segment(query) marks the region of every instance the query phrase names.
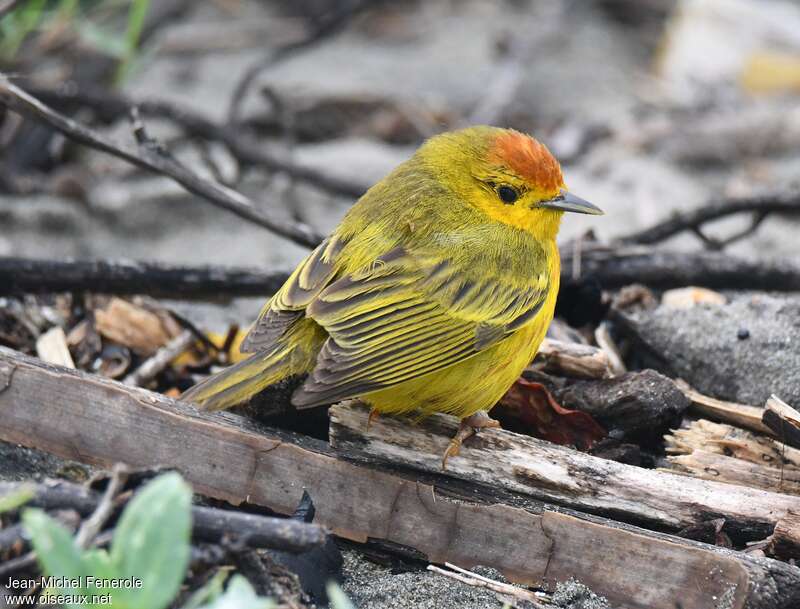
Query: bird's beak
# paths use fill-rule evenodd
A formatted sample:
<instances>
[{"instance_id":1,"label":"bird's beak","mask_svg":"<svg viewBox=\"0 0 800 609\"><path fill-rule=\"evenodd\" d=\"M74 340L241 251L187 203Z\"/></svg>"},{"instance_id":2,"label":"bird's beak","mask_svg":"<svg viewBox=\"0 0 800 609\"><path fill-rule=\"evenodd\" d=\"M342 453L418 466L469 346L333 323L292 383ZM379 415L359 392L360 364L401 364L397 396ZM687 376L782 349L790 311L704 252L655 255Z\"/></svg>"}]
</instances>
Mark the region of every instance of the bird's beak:
<instances>
[{"instance_id":1,"label":"bird's beak","mask_svg":"<svg viewBox=\"0 0 800 609\"><path fill-rule=\"evenodd\" d=\"M560 195L550 200L541 202L538 206L540 207L562 211L596 215L603 215L604 213L601 209L589 202L574 195L566 190L562 189Z\"/></svg>"}]
</instances>

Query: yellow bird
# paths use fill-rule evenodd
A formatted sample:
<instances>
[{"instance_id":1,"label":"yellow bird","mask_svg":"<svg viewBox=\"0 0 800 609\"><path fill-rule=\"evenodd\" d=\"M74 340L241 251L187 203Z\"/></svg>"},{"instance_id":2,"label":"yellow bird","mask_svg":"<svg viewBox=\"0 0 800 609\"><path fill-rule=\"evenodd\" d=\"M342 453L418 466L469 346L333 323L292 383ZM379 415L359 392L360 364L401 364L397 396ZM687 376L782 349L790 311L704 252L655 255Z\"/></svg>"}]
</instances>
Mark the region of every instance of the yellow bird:
<instances>
[{"instance_id":1,"label":"yellow bird","mask_svg":"<svg viewBox=\"0 0 800 609\"><path fill-rule=\"evenodd\" d=\"M372 406L374 413L430 415L437 412L455 414L462 422L442 461L458 453L461 442L479 428L499 426L486 412L499 400L533 358L553 317L561 269L556 238L563 212L603 214L598 208L566 191L559 163L544 146L530 136L511 130L481 126L433 136L415 154L362 196L334 231L296 269L263 309L241 348L254 355L191 388L182 398L216 411L245 401L270 385L293 375L308 375L293 395L292 404L301 409L357 397Z\"/></svg>"}]
</instances>

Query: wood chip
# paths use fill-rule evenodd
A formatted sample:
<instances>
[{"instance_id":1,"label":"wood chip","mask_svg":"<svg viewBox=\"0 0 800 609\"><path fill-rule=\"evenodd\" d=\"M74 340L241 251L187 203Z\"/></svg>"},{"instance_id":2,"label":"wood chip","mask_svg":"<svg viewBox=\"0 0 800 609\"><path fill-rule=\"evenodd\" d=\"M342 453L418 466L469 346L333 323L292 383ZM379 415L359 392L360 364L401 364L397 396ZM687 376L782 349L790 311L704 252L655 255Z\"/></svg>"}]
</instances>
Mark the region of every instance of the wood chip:
<instances>
[{"instance_id":1,"label":"wood chip","mask_svg":"<svg viewBox=\"0 0 800 609\"><path fill-rule=\"evenodd\" d=\"M64 331L60 326L56 326L39 336L36 342L36 351L39 358L48 363L75 369L75 366L67 344L67 339Z\"/></svg>"},{"instance_id":2,"label":"wood chip","mask_svg":"<svg viewBox=\"0 0 800 609\"><path fill-rule=\"evenodd\" d=\"M604 350L591 346L578 343L571 343L545 338L540 347L533 364L542 364L544 371L558 375L586 379L607 378L613 375L608 355Z\"/></svg>"}]
</instances>

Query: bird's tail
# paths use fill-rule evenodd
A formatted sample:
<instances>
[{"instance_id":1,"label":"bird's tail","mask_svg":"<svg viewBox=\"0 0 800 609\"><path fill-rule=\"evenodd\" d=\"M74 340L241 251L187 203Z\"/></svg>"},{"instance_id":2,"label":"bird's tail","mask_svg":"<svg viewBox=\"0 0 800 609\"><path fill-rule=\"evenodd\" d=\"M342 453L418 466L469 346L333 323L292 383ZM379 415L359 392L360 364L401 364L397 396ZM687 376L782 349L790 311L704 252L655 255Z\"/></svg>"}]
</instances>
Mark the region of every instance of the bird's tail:
<instances>
[{"instance_id":1,"label":"bird's tail","mask_svg":"<svg viewBox=\"0 0 800 609\"><path fill-rule=\"evenodd\" d=\"M222 410L244 402L269 386L281 380L299 372L296 359L293 355L291 346L282 345L267 353L257 353L242 361L206 379L183 393L180 400L196 403L205 410Z\"/></svg>"}]
</instances>

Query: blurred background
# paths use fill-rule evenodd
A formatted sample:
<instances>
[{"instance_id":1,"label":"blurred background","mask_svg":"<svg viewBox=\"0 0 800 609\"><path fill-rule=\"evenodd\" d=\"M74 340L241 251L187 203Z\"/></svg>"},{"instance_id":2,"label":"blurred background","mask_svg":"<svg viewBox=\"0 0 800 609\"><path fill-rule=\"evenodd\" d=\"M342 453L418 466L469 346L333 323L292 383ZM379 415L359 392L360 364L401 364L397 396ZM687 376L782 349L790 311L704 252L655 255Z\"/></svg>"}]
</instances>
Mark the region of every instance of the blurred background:
<instances>
[{"instance_id":1,"label":"blurred background","mask_svg":"<svg viewBox=\"0 0 800 609\"><path fill-rule=\"evenodd\" d=\"M289 1L199 0L6 0L0 3L0 64L13 81L61 111L124 142L134 142L126 106L112 103L119 98L139 104L148 132L194 170L245 193L271 216L298 219L326 233L362 191L407 157L427 136L468 124L485 123L515 127L541 138L561 161L570 189L606 210L604 218L570 218L563 224L562 243L591 231L605 242L647 227L677 212L732 198L795 188L800 170L800 3L776 0L595 0L589 1L479 0L307 0ZM168 180L74 143L8 112L0 120L0 254L44 258L132 258L170 263L244 265L282 271L294 266L307 250L202 201ZM798 255L797 219L768 217L754 234L727 247L729 252L746 256L789 257ZM708 233L732 234L750 224L748 215L717 222ZM703 249L703 241L685 232L667 245L683 249Z\"/></svg>"}]
</instances>

